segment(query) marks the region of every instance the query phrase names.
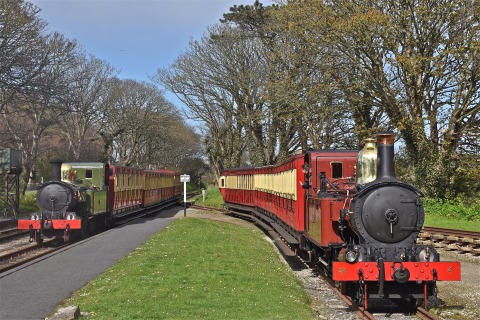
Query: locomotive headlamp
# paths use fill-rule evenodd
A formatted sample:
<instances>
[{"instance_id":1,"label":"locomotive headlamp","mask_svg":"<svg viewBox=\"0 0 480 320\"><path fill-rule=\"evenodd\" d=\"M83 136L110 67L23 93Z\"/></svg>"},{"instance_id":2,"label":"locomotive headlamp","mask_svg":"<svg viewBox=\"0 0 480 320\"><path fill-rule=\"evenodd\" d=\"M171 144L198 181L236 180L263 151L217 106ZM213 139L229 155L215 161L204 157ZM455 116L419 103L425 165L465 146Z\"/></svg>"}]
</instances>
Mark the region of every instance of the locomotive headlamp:
<instances>
[{"instance_id":1,"label":"locomotive headlamp","mask_svg":"<svg viewBox=\"0 0 480 320\"><path fill-rule=\"evenodd\" d=\"M356 261L358 257L358 253L356 251L349 249L348 248L345 252L345 257L346 261L352 263L356 262Z\"/></svg>"},{"instance_id":2,"label":"locomotive headlamp","mask_svg":"<svg viewBox=\"0 0 480 320\"><path fill-rule=\"evenodd\" d=\"M435 261L435 255L432 253L430 248L428 247L426 247L417 254L417 260L420 261Z\"/></svg>"},{"instance_id":3,"label":"locomotive headlamp","mask_svg":"<svg viewBox=\"0 0 480 320\"><path fill-rule=\"evenodd\" d=\"M69 220L75 220L77 218L75 214L76 213L67 213L66 218L64 219Z\"/></svg>"},{"instance_id":4,"label":"locomotive headlamp","mask_svg":"<svg viewBox=\"0 0 480 320\"><path fill-rule=\"evenodd\" d=\"M40 220L40 216L36 213L34 213L30 215L30 220Z\"/></svg>"}]
</instances>

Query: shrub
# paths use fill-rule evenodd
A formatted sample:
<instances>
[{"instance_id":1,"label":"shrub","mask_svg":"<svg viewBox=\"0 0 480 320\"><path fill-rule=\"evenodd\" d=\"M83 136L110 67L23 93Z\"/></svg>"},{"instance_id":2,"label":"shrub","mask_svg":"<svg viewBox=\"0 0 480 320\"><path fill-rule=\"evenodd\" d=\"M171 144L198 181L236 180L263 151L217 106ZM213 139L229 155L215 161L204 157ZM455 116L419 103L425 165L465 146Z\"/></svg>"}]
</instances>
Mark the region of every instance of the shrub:
<instances>
[{"instance_id":1,"label":"shrub","mask_svg":"<svg viewBox=\"0 0 480 320\"><path fill-rule=\"evenodd\" d=\"M20 197L19 211L22 213L26 213L38 211L39 209L36 202L36 191L27 191L24 195Z\"/></svg>"},{"instance_id":2,"label":"shrub","mask_svg":"<svg viewBox=\"0 0 480 320\"><path fill-rule=\"evenodd\" d=\"M480 221L480 199L473 199L469 198L468 202L460 197L455 198L457 199L446 201L442 201L438 199L427 198L423 201L426 213L431 215L440 216L451 219L471 221Z\"/></svg>"}]
</instances>

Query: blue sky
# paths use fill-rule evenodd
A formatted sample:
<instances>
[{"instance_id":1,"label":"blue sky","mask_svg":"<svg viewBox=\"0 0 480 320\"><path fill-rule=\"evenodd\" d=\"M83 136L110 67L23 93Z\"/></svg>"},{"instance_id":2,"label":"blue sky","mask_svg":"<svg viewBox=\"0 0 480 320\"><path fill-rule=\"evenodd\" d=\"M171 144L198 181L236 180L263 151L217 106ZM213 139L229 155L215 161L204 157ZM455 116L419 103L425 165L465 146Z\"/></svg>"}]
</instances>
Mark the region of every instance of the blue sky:
<instances>
[{"instance_id":1,"label":"blue sky","mask_svg":"<svg viewBox=\"0 0 480 320\"><path fill-rule=\"evenodd\" d=\"M120 77L142 81L148 81L148 75L154 74L158 68L166 67L174 62L181 53L186 51L190 39L200 39L207 27L218 22L231 6L242 4L249 5L253 4L254 0L146 0L27 0L41 9L40 16L49 23L49 31L57 31L64 34L68 39L75 39L84 47L86 52L108 62L117 69L121 70ZM273 2L264 0L263 5L269 5Z\"/></svg>"}]
</instances>

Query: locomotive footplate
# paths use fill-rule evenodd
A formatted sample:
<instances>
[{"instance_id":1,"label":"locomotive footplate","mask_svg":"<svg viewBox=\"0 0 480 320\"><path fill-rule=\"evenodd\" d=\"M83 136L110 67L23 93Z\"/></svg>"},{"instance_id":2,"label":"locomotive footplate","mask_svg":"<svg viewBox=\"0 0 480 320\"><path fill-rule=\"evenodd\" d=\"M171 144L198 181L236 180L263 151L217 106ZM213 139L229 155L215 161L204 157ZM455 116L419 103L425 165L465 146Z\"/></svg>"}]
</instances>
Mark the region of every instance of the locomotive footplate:
<instances>
[{"instance_id":1,"label":"locomotive footplate","mask_svg":"<svg viewBox=\"0 0 480 320\"><path fill-rule=\"evenodd\" d=\"M460 262L402 262L402 267L410 272L408 281L457 281L461 281ZM355 263L341 262L333 262L332 275L334 281L358 281L361 273L364 281L379 281L380 269L376 262L359 262ZM398 275L399 262L384 262L385 274L384 281L396 281L396 271Z\"/></svg>"},{"instance_id":2,"label":"locomotive footplate","mask_svg":"<svg viewBox=\"0 0 480 320\"><path fill-rule=\"evenodd\" d=\"M66 229L68 225L69 229L81 229L81 219L65 220L58 220L52 219L54 220L44 220L44 224L52 225L49 229L55 230L60 229ZM18 230L41 229L41 220L18 220Z\"/></svg>"}]
</instances>

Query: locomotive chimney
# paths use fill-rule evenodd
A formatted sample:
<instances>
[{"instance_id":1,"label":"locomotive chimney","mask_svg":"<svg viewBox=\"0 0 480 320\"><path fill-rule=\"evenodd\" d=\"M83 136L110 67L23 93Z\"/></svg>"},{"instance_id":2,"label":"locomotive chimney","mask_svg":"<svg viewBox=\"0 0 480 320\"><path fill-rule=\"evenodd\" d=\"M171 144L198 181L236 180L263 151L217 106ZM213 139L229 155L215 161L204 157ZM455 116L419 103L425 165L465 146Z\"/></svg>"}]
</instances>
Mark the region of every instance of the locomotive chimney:
<instances>
[{"instance_id":1,"label":"locomotive chimney","mask_svg":"<svg viewBox=\"0 0 480 320\"><path fill-rule=\"evenodd\" d=\"M61 179L61 166L63 162L62 160L52 160L51 162L50 160L51 168L51 181L60 181Z\"/></svg>"},{"instance_id":2,"label":"locomotive chimney","mask_svg":"<svg viewBox=\"0 0 480 320\"><path fill-rule=\"evenodd\" d=\"M394 165L394 144L395 134L390 131L383 131L376 134L377 142L377 155L378 160L377 169L377 174L376 181L387 180L396 180L395 170Z\"/></svg>"}]
</instances>

